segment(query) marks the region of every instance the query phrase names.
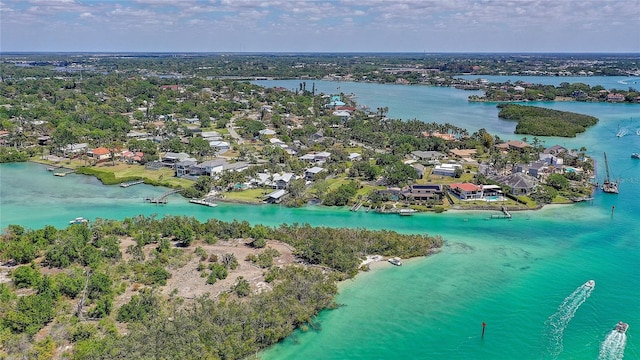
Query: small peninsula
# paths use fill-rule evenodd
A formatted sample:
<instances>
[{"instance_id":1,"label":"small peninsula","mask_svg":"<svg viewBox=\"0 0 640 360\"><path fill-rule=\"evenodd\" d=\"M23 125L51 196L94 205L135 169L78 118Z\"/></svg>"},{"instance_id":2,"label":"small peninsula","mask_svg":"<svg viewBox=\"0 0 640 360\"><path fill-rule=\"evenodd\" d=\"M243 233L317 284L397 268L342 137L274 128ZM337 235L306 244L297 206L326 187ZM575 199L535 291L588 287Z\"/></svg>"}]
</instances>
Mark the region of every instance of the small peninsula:
<instances>
[{"instance_id":1,"label":"small peninsula","mask_svg":"<svg viewBox=\"0 0 640 360\"><path fill-rule=\"evenodd\" d=\"M585 132L586 128L597 124L598 120L596 117L572 112L562 111L539 107L514 104L500 104L496 106L500 109L498 116L503 119L519 121L514 132L517 134L523 134L540 136L574 137L579 133Z\"/></svg>"}]
</instances>

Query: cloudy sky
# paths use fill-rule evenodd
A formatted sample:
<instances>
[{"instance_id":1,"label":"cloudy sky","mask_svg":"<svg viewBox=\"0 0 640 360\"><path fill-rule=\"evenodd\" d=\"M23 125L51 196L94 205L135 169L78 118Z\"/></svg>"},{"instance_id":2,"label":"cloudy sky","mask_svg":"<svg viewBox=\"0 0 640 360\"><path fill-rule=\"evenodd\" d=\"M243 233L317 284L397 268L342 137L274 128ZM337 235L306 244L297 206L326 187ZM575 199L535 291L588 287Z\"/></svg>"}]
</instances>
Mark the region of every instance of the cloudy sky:
<instances>
[{"instance_id":1,"label":"cloudy sky","mask_svg":"<svg viewBox=\"0 0 640 360\"><path fill-rule=\"evenodd\" d=\"M0 0L0 51L60 51L217 52L640 52L640 0L319 0Z\"/></svg>"}]
</instances>

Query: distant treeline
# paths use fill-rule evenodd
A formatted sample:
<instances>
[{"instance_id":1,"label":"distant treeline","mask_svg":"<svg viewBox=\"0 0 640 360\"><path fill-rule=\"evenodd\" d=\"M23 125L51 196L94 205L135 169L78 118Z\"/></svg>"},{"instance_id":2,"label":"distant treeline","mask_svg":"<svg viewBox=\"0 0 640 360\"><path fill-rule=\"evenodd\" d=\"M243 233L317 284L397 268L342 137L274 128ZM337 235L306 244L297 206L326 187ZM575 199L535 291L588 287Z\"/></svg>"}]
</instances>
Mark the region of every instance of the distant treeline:
<instances>
[{"instance_id":1,"label":"distant treeline","mask_svg":"<svg viewBox=\"0 0 640 360\"><path fill-rule=\"evenodd\" d=\"M498 117L505 119L518 121L515 132L517 134L526 134L540 136L575 137L577 133L581 133L585 131L587 127L597 124L598 118L587 115L538 107L513 104L500 104L497 106L500 110Z\"/></svg>"}]
</instances>

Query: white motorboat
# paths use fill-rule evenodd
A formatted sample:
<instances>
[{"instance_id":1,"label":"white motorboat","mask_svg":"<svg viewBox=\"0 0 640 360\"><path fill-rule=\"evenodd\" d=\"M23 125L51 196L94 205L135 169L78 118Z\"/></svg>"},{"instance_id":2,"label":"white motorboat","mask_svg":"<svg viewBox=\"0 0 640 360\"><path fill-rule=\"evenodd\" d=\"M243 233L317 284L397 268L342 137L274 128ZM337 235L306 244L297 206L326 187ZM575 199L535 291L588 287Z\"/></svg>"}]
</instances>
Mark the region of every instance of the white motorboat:
<instances>
[{"instance_id":1,"label":"white motorboat","mask_svg":"<svg viewBox=\"0 0 640 360\"><path fill-rule=\"evenodd\" d=\"M69 221L69 224L85 224L89 222L89 220L82 217L78 217L74 219Z\"/></svg>"},{"instance_id":2,"label":"white motorboat","mask_svg":"<svg viewBox=\"0 0 640 360\"><path fill-rule=\"evenodd\" d=\"M400 258L399 257L396 257L388 259L388 262L392 264L397 266L401 266L402 264L402 262Z\"/></svg>"},{"instance_id":3,"label":"white motorboat","mask_svg":"<svg viewBox=\"0 0 640 360\"><path fill-rule=\"evenodd\" d=\"M590 280L586 282L583 286L586 288L594 288L595 286L595 282L594 280Z\"/></svg>"}]
</instances>

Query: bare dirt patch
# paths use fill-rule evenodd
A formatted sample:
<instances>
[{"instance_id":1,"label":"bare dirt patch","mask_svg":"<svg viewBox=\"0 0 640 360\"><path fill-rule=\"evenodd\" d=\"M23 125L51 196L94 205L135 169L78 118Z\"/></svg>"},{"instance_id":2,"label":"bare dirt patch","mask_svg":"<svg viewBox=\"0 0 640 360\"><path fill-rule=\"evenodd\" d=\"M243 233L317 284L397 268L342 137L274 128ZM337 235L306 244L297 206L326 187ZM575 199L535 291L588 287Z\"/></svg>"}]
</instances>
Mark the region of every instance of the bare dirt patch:
<instances>
[{"instance_id":1,"label":"bare dirt patch","mask_svg":"<svg viewBox=\"0 0 640 360\"><path fill-rule=\"evenodd\" d=\"M161 291L168 296L173 292L178 296L188 299L192 299L208 293L214 297L230 290L240 276L250 282L252 291L256 292L264 288L264 274L267 270L258 267L249 261L245 260L249 254L257 255L265 249L256 249L248 246L249 241L243 240L231 240L217 243L213 245L203 244L192 246L193 250L200 245L207 254L207 258L214 254L220 258L225 254L233 254L238 261L239 266L235 270L230 270L226 279L216 281L213 285L206 283L206 278L202 277L197 269L198 265L201 261L200 256L195 255L185 266L177 269L169 269L172 275ZM294 262L293 249L286 244L275 241L268 241L266 246L277 250L281 255L274 259L274 265L279 266L290 264ZM210 264L209 260L202 261L206 265Z\"/></svg>"}]
</instances>

